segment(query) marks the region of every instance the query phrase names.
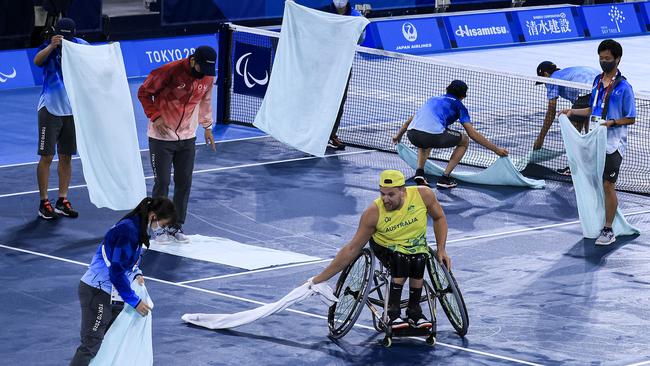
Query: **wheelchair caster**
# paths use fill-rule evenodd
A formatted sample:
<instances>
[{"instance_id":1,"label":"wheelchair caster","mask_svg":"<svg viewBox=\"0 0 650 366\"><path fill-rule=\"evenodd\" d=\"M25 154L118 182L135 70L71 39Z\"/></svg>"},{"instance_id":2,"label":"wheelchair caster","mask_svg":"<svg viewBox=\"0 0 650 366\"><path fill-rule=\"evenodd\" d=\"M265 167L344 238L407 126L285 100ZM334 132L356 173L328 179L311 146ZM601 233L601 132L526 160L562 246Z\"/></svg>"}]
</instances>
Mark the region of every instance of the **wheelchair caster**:
<instances>
[{"instance_id":1,"label":"wheelchair caster","mask_svg":"<svg viewBox=\"0 0 650 366\"><path fill-rule=\"evenodd\" d=\"M431 335L426 338L426 342L428 345L435 346L436 342L436 340L435 336Z\"/></svg>"},{"instance_id":2,"label":"wheelchair caster","mask_svg":"<svg viewBox=\"0 0 650 366\"><path fill-rule=\"evenodd\" d=\"M392 338L390 337L384 337L382 341L380 342L381 344L382 345L387 348L391 347L392 343Z\"/></svg>"}]
</instances>

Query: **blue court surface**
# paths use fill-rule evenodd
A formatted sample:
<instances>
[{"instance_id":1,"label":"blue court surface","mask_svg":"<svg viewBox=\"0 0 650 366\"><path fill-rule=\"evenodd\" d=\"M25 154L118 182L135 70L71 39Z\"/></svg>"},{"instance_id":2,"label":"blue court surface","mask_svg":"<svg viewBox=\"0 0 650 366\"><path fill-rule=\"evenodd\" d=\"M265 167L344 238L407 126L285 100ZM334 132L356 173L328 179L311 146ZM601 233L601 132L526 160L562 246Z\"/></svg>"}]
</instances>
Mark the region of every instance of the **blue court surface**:
<instances>
[{"instance_id":1,"label":"blue court surface","mask_svg":"<svg viewBox=\"0 0 650 366\"><path fill-rule=\"evenodd\" d=\"M322 270L342 245L354 235L361 212L378 196L378 174L385 168L398 168L411 175L412 171L394 154L350 147L322 158L309 157L253 130L235 126L220 130L216 153L198 144L186 231L251 246L311 256L319 259L250 270L243 269L250 258L241 258L242 266L220 264L218 251L201 260L149 250L145 253L142 266L155 307L153 311L154 365L299 365L386 364L493 365L633 365L650 364L650 250L647 237L650 227L650 197L619 192L620 208L642 232L641 236L619 238L611 247L594 247L594 241L582 237L572 185L548 180L544 190L460 184L459 188L436 192L449 221L448 251L469 311L470 325L466 338L457 337L441 310L438 314L438 343L433 349L421 339L398 339L390 349L377 344L383 336L372 329L370 312L365 308L354 330L336 343L327 337L327 308L314 298L258 322L228 331L213 331L184 324L180 318L185 313L233 313L275 301ZM37 219L38 198L36 178L36 89L0 92L4 132L0 139L2 166L0 170L0 325L0 351L3 365L66 365L78 344L80 311L77 295L78 283L105 232L125 213L95 208L89 201L78 158L73 161L73 179L69 196L81 217L48 222ZM135 102L142 149L146 149L144 115ZM149 190L152 182L147 150L141 152ZM55 189L58 180L53 166L50 187ZM131 81L134 92L140 81Z\"/></svg>"}]
</instances>

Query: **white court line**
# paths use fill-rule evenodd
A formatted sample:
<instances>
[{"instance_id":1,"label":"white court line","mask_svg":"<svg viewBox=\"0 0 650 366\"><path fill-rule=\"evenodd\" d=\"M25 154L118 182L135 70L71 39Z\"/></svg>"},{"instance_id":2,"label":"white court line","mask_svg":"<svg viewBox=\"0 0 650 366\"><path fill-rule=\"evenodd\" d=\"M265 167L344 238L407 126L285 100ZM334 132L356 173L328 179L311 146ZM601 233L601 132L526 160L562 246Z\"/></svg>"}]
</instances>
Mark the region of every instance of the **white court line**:
<instances>
[{"instance_id":1,"label":"white court line","mask_svg":"<svg viewBox=\"0 0 650 366\"><path fill-rule=\"evenodd\" d=\"M552 224L529 228L525 228L502 232L482 235L478 236L462 238L458 239L448 240L447 243L456 242L466 241L499 236L518 233L532 231L549 228L564 226L580 223L579 219L574 221L571 221L562 223ZM640 211L624 214L625 217L638 215L643 214L650 213L650 210L643 210L645 211Z\"/></svg>"},{"instance_id":2,"label":"white court line","mask_svg":"<svg viewBox=\"0 0 650 366\"><path fill-rule=\"evenodd\" d=\"M297 161L316 159L321 158L314 156L305 157L258 163L245 164L234 166L216 168L193 171L193 174L229 170L251 167L278 164ZM344 156L368 153L378 151L376 150L361 150L359 151L326 155L323 158L328 158L338 156ZM0 198L2 198L25 195L31 194L40 192L37 189L32 191L29 191L5 194L0 195ZM86 187L87 184L70 186L69 189ZM48 192L57 190L60 188L57 187L48 189ZM153 179L153 176L146 176L145 180Z\"/></svg>"},{"instance_id":3,"label":"white court line","mask_svg":"<svg viewBox=\"0 0 650 366\"><path fill-rule=\"evenodd\" d=\"M266 305L266 303L258 301L211 290L204 289L184 284L145 276L146 279L151 281L174 286L190 290L206 293L244 302L260 305ZM467 348L441 342L435 342L438 345L475 354L532 366L542 366L542 365L526 361ZM65 262L84 266L88 267L88 264L55 256L24 249L17 248L0 244L0 247L7 249L34 255ZM311 317L327 320L327 317L320 315L292 309L288 308L286 311ZM358 324L354 324L355 327L372 330L374 331L373 327ZM421 341L425 340L421 338L409 337Z\"/></svg>"},{"instance_id":4,"label":"white court line","mask_svg":"<svg viewBox=\"0 0 650 366\"><path fill-rule=\"evenodd\" d=\"M551 224L542 226L525 228L502 232L488 234L476 236L447 240L446 243L453 243L473 240L519 233L569 225L580 223L579 220L566 222L555 224ZM257 270L240 272L226 275L222 275L179 282L177 283L184 284L193 283L217 279L240 276L259 272L263 272L306 265L322 263L335 259L333 258L324 259L316 261L306 262L281 266L271 267ZM649 213L650 213L650 210L646 210L624 214L622 215L626 217ZM436 243L433 240L429 246L432 246Z\"/></svg>"},{"instance_id":5,"label":"white court line","mask_svg":"<svg viewBox=\"0 0 650 366\"><path fill-rule=\"evenodd\" d=\"M264 135L260 136L256 136L243 138L223 140L215 141L215 144L224 143L228 142L243 141L257 139L268 137L270 135ZM37 160L36 162L16 163L17 164L0 165L0 169L3 168L23 166L31 165L35 165L39 163ZM206 145L204 141L200 143L196 143L196 146L202 146ZM71 160L77 160L81 158L78 156L74 156ZM149 149L140 149L139 152L144 152L149 151ZM59 159L53 159L53 162L59 161Z\"/></svg>"},{"instance_id":6,"label":"white court line","mask_svg":"<svg viewBox=\"0 0 650 366\"><path fill-rule=\"evenodd\" d=\"M650 365L650 361L645 361L641 362L628 365L625 366L635 366Z\"/></svg>"},{"instance_id":7,"label":"white court line","mask_svg":"<svg viewBox=\"0 0 650 366\"><path fill-rule=\"evenodd\" d=\"M282 269L297 267L309 265L322 263L331 261L334 258L328 258L326 259L296 263L287 265L277 266L254 270L229 274L198 279L178 282L176 283L182 284L186 284L199 282L217 279L220 279L232 277L270 271Z\"/></svg>"}]
</instances>

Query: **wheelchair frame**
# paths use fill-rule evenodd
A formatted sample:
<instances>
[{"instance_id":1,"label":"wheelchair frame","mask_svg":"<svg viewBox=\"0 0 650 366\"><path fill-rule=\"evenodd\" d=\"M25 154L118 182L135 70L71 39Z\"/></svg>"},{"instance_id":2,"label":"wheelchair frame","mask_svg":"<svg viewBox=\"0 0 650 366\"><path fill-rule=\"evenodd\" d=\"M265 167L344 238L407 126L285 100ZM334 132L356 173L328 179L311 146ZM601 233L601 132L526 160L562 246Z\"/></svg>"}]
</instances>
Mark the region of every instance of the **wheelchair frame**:
<instances>
[{"instance_id":1,"label":"wheelchair frame","mask_svg":"<svg viewBox=\"0 0 650 366\"><path fill-rule=\"evenodd\" d=\"M334 293L341 301L329 308L328 321L330 337L338 339L346 335L354 325L362 310L363 303L371 310L374 328L379 332L384 332L385 336L380 343L386 347L392 346L392 337L426 336L426 343L434 346L436 341L436 298L440 302L441 306L458 334L463 337L466 333L469 321L465 304L454 277L438 260L437 252L430 248L430 258L427 264L428 280L425 276L423 285L424 293L420 303L427 303L431 317L432 328L420 328L392 329L388 324L388 304L390 276L389 270L379 261L379 268L374 270L375 256L371 248L364 248L357 258L347 267L343 270L338 280ZM351 297L353 303L342 310L349 310L347 314L336 313L339 307L343 307L343 301ZM364 267L361 276L355 273L350 273L360 265ZM400 301L400 309L406 308L408 304L408 298ZM340 319L340 315L345 315L345 319ZM382 315L378 307L383 309ZM349 280L357 281L352 284Z\"/></svg>"}]
</instances>

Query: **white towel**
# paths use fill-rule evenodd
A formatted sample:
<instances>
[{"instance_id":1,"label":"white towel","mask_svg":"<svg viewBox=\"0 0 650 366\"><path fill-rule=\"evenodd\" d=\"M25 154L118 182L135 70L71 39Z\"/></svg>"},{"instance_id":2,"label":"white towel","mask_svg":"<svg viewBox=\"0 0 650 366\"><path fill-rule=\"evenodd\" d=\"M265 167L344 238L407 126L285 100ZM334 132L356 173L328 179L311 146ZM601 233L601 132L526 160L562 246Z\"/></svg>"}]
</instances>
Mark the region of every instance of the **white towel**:
<instances>
[{"instance_id":1,"label":"white towel","mask_svg":"<svg viewBox=\"0 0 650 366\"><path fill-rule=\"evenodd\" d=\"M363 17L342 16L319 11L298 5L291 1L286 1L280 39L268 87L262 104L255 118L254 125L280 141L297 149L315 156L324 156L328 140L337 116L353 61L358 39L369 21Z\"/></svg>"},{"instance_id":2,"label":"white towel","mask_svg":"<svg viewBox=\"0 0 650 366\"><path fill-rule=\"evenodd\" d=\"M96 46L85 45L64 41L62 52L62 68L65 85L74 116L77 147L82 162L83 172L91 202L100 208L105 207L115 210L125 210L134 208L146 195L145 181L138 143L133 107L119 43Z\"/></svg>"},{"instance_id":3,"label":"white towel","mask_svg":"<svg viewBox=\"0 0 650 366\"><path fill-rule=\"evenodd\" d=\"M295 289L281 299L276 302L264 305L257 308L232 314L184 314L181 319L188 323L211 329L225 329L232 328L251 323L283 310L294 304L298 303L313 295L318 294L320 300L329 307L338 300L334 295L330 286L325 282L313 285L310 281Z\"/></svg>"},{"instance_id":4,"label":"white towel","mask_svg":"<svg viewBox=\"0 0 650 366\"><path fill-rule=\"evenodd\" d=\"M599 126L585 135L581 135L573 126L565 115L561 115L559 119L561 128L562 137L564 142L571 171L580 220L584 238L597 238L605 222L605 212L603 182L602 178L604 170L606 152L607 130L605 126ZM618 208L613 224L614 235L631 235L638 234L639 230L627 222Z\"/></svg>"},{"instance_id":5,"label":"white towel","mask_svg":"<svg viewBox=\"0 0 650 366\"><path fill-rule=\"evenodd\" d=\"M153 364L152 329L152 312L145 316L140 315L136 310L126 303L124 308L120 313L107 332L99 350L97 354L90 362L90 366L111 366L134 365L144 366ZM139 285L136 281L132 281L132 288L140 298L144 301L153 309L153 303L144 285Z\"/></svg>"}]
</instances>

